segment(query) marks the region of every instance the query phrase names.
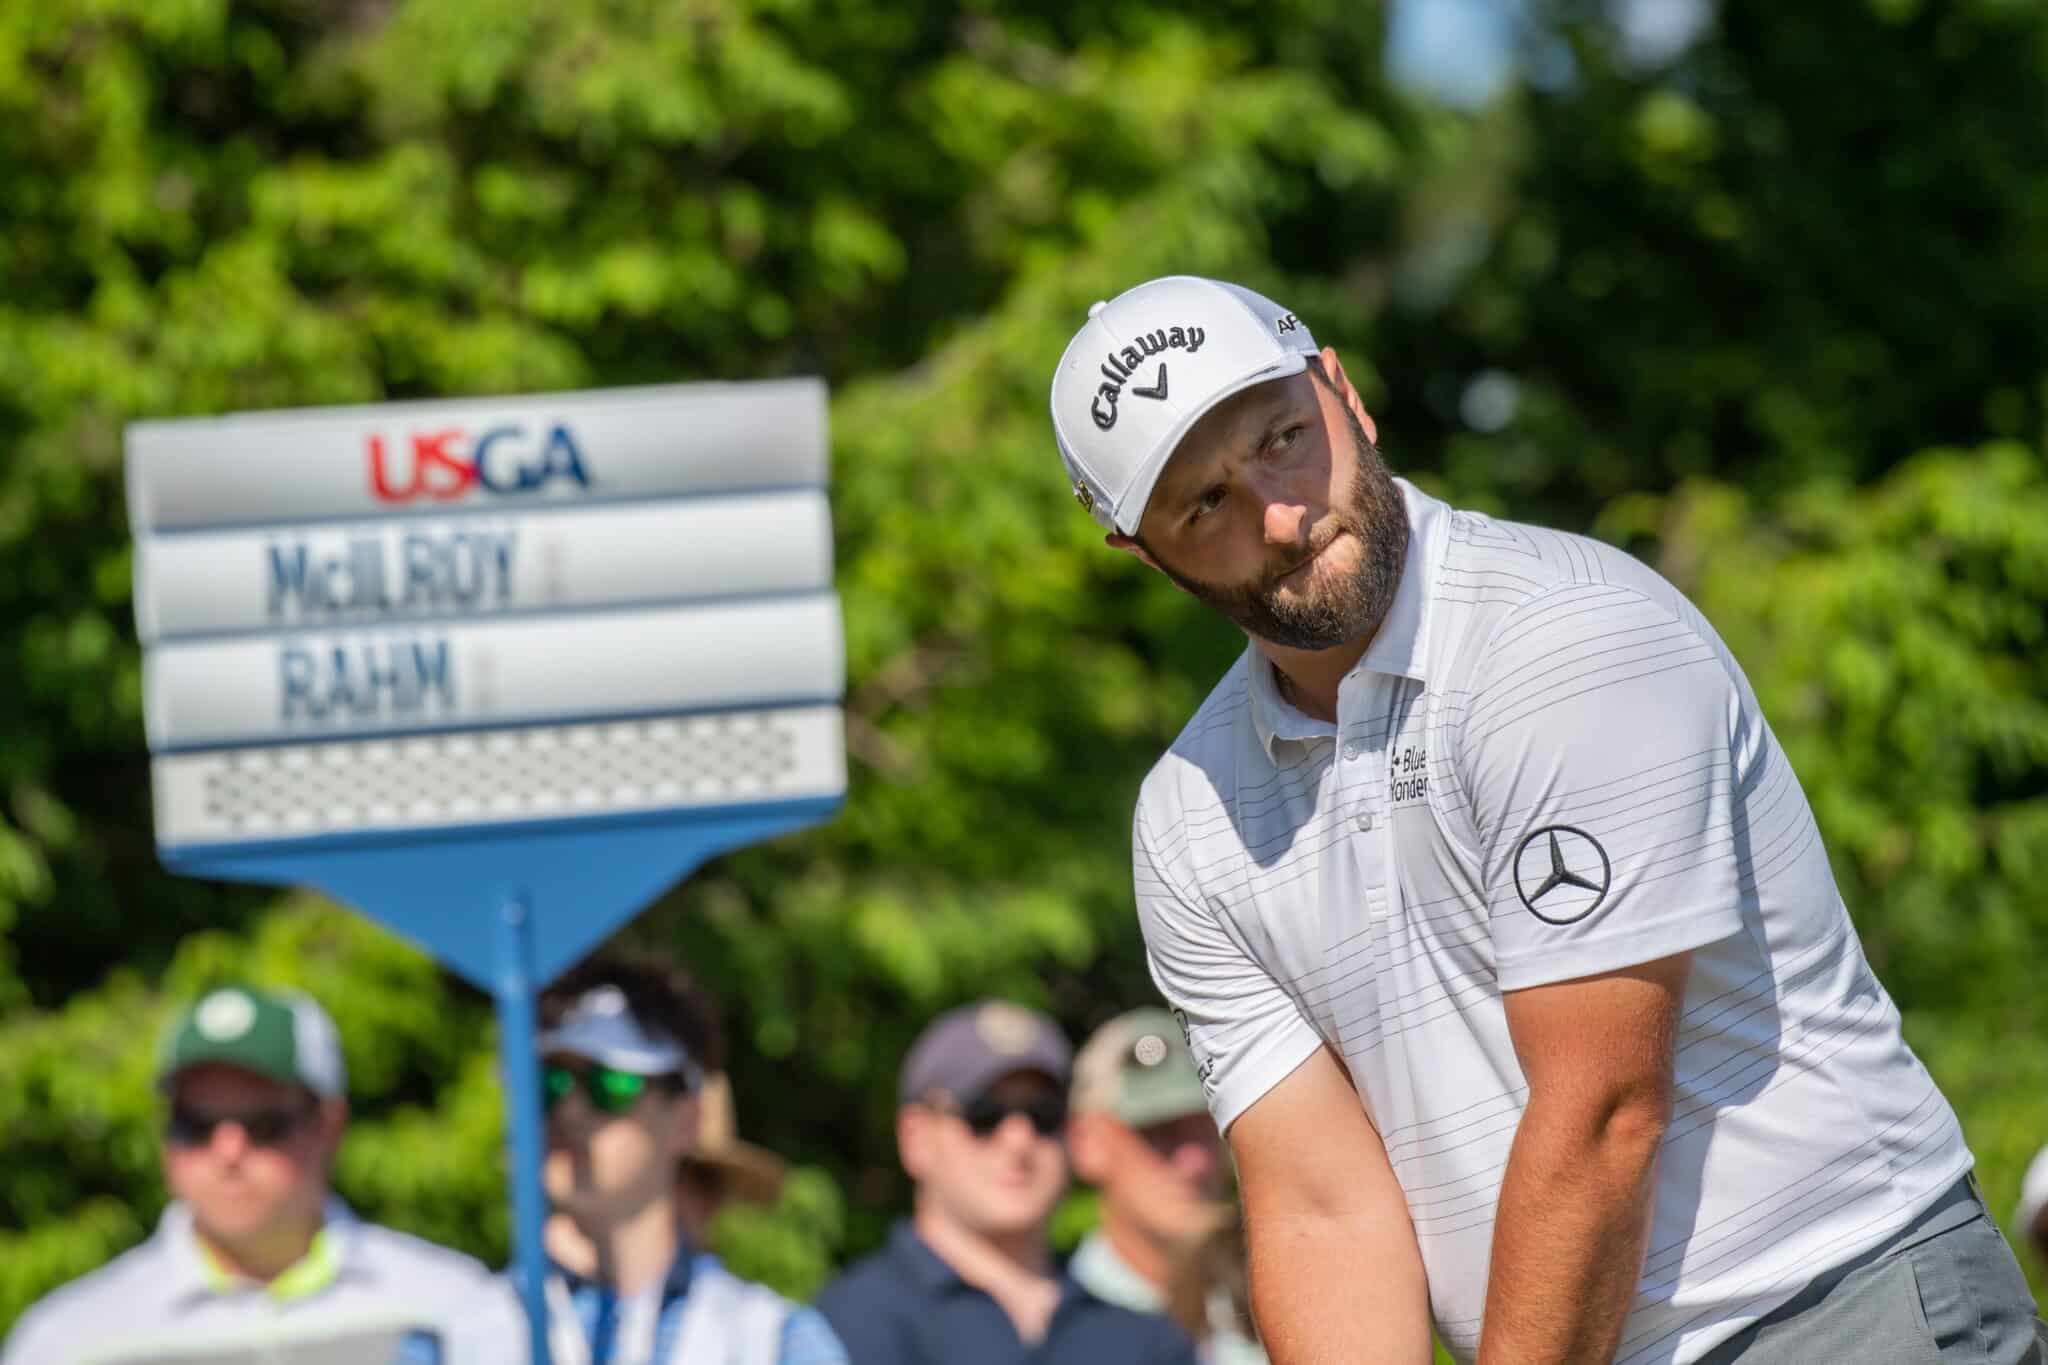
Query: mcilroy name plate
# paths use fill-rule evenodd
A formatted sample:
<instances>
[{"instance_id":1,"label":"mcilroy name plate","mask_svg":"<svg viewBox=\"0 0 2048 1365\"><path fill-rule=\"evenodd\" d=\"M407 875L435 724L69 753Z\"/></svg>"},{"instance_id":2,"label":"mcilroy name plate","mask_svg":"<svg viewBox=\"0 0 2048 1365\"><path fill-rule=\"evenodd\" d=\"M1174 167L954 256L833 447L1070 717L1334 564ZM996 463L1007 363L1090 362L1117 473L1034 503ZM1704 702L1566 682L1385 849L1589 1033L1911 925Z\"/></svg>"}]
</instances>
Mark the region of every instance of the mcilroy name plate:
<instances>
[{"instance_id":1,"label":"mcilroy name plate","mask_svg":"<svg viewBox=\"0 0 2048 1365\"><path fill-rule=\"evenodd\" d=\"M269 631L293 627L332 628L706 598L741 598L813 591L831 582L829 509L822 490L809 488L758 494L553 509L527 516L490 509L467 517L285 525L258 530L204 531L158 536L139 543L135 608L141 640Z\"/></svg>"},{"instance_id":2,"label":"mcilroy name plate","mask_svg":"<svg viewBox=\"0 0 2048 1365\"><path fill-rule=\"evenodd\" d=\"M845 665L826 494L825 389L814 381L769 381L383 405L137 423L127 430L127 489L135 542L135 609L144 655L144 719L153 756L159 840L166 848L689 808L717 801L836 800L845 786L838 708Z\"/></svg>"}]
</instances>

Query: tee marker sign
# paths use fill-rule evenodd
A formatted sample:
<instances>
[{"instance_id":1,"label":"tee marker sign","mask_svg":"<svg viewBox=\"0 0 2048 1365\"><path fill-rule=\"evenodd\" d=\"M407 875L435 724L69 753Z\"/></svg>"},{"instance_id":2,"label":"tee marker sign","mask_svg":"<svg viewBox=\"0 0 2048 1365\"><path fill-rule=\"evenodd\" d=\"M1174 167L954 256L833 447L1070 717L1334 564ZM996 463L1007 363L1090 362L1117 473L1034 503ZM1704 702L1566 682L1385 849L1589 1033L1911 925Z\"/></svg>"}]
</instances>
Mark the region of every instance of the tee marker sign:
<instances>
[{"instance_id":1,"label":"tee marker sign","mask_svg":"<svg viewBox=\"0 0 2048 1365\"><path fill-rule=\"evenodd\" d=\"M497 999L513 1130L516 1227L537 1362L546 1360L539 1307L540 1117L533 1003L538 990L709 856L820 820L844 798L843 637L832 577L824 387L796 379L397 404L134 423L126 432L126 471L158 850L169 868L192 875L317 886L408 937Z\"/></svg>"}]
</instances>

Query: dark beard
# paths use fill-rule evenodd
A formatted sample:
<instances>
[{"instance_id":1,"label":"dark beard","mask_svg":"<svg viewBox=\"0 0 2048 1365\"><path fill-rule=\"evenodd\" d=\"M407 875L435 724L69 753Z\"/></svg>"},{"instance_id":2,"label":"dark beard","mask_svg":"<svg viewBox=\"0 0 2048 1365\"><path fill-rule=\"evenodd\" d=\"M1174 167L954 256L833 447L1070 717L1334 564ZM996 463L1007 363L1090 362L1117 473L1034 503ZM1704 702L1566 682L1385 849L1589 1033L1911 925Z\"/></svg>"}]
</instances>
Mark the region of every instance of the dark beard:
<instances>
[{"instance_id":1,"label":"dark beard","mask_svg":"<svg viewBox=\"0 0 2048 1365\"><path fill-rule=\"evenodd\" d=\"M1348 500L1336 513L1332 527L1319 533L1308 556L1269 572L1255 583L1227 586L1209 583L1173 569L1155 554L1153 558L1173 582L1257 638L1279 646L1304 650L1326 650L1373 634L1386 616L1398 587L1410 532L1404 503L1383 460L1355 414L1345 410L1357 452L1357 468ZM1277 598L1277 581L1327 548L1344 531L1354 536L1363 548L1359 565L1347 580L1329 586L1323 593L1285 604Z\"/></svg>"}]
</instances>

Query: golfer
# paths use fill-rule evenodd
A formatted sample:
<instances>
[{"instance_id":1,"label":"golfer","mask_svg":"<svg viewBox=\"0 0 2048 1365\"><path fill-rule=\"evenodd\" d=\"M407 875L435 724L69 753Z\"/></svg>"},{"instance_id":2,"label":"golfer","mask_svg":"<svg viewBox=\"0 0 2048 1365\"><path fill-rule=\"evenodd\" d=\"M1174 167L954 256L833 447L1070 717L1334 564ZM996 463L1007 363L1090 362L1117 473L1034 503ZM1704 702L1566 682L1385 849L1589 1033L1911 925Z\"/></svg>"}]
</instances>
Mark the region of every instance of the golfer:
<instances>
[{"instance_id":1,"label":"golfer","mask_svg":"<svg viewBox=\"0 0 2048 1365\"><path fill-rule=\"evenodd\" d=\"M1133 826L1136 898L1155 980L1177 1011L1242 1179L1255 1313L1272 1361L1426 1363L1432 1324L1455 1358L1497 1365L1598 1362L2016 1362L2035 1358L2034 1309L2016 1263L1968 1177L1973 1162L1950 1106L1901 1037L1897 1012L1865 961L1801 788L1737 665L1704 617L1674 588L1633 558L1592 540L1451 508L1388 473L1356 388L1296 314L1234 284L1171 276L1094 306L1052 382L1052 420L1074 495L1123 548L1244 629L1251 641L1144 783Z\"/></svg>"}]
</instances>

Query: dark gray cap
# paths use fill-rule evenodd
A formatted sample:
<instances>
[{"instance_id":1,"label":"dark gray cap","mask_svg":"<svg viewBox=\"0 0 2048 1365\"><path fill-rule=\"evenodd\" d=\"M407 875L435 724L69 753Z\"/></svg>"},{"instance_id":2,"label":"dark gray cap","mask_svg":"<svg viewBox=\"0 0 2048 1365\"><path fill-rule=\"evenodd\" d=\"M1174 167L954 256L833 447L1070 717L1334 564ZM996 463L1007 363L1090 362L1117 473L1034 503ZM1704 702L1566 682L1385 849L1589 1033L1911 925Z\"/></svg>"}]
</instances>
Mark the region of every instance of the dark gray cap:
<instances>
[{"instance_id":1,"label":"dark gray cap","mask_svg":"<svg viewBox=\"0 0 2048 1365\"><path fill-rule=\"evenodd\" d=\"M909 1104L942 1090L961 1102L971 1101L999 1078L1016 1071L1040 1071L1063 1088L1068 1082L1073 1050L1056 1024L1045 1015L1012 1002L988 1000L956 1008L940 1016L922 1032L907 1054L899 1079L899 1102Z\"/></svg>"}]
</instances>

